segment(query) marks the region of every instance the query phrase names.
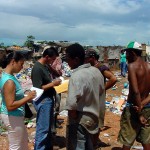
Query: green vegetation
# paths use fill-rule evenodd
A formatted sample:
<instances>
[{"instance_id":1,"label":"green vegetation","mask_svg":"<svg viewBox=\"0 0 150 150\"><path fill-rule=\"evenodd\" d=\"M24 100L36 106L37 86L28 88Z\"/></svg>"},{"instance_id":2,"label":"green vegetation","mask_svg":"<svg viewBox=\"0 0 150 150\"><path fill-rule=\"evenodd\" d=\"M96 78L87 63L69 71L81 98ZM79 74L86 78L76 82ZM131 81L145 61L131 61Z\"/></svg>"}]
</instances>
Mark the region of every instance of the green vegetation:
<instances>
[{"instance_id":1,"label":"green vegetation","mask_svg":"<svg viewBox=\"0 0 150 150\"><path fill-rule=\"evenodd\" d=\"M24 46L25 46L32 49L34 48L34 43L35 37L31 35L30 35L28 36L27 37L27 38L24 44Z\"/></svg>"}]
</instances>

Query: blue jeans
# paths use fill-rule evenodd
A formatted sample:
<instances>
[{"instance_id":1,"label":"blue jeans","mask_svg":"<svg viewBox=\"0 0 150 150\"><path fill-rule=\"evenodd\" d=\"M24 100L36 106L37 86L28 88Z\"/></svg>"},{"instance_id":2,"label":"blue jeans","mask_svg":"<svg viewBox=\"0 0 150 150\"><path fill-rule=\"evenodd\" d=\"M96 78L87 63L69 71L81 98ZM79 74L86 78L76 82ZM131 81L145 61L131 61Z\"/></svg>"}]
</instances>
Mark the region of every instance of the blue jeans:
<instances>
[{"instance_id":1,"label":"blue jeans","mask_svg":"<svg viewBox=\"0 0 150 150\"><path fill-rule=\"evenodd\" d=\"M123 76L127 75L126 74L127 67L126 62L121 62L121 75Z\"/></svg>"},{"instance_id":2,"label":"blue jeans","mask_svg":"<svg viewBox=\"0 0 150 150\"><path fill-rule=\"evenodd\" d=\"M54 102L52 98L46 97L41 97L41 98L37 100L38 101L33 103L36 110L37 111L36 130L35 143L34 150L48 150L52 149L53 145L52 147L51 132L51 128L53 113Z\"/></svg>"},{"instance_id":3,"label":"blue jeans","mask_svg":"<svg viewBox=\"0 0 150 150\"><path fill-rule=\"evenodd\" d=\"M93 139L92 141L93 137L92 134L89 133L82 125L78 124L72 124L67 126L67 131L66 135L67 139L67 144L66 146L67 150L94 150L93 145Z\"/></svg>"},{"instance_id":4,"label":"blue jeans","mask_svg":"<svg viewBox=\"0 0 150 150\"><path fill-rule=\"evenodd\" d=\"M126 62L126 74L128 71L128 64Z\"/></svg>"}]
</instances>

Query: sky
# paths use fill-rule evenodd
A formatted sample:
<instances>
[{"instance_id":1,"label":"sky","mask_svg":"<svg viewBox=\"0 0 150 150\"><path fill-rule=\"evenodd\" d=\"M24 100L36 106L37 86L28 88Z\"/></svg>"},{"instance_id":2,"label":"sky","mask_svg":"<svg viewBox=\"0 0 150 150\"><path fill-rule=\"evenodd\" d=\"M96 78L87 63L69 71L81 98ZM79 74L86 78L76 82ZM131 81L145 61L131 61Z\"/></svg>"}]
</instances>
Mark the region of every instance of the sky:
<instances>
[{"instance_id":1,"label":"sky","mask_svg":"<svg viewBox=\"0 0 150 150\"><path fill-rule=\"evenodd\" d=\"M63 41L78 42L83 45L104 46L112 46L116 45L126 46L128 42L133 41L137 41L140 43L144 43L149 44L150 40L150 0L0 0L0 43L4 43L4 45L22 45L26 40L29 35L34 36L36 41L42 40L51 41Z\"/></svg>"}]
</instances>

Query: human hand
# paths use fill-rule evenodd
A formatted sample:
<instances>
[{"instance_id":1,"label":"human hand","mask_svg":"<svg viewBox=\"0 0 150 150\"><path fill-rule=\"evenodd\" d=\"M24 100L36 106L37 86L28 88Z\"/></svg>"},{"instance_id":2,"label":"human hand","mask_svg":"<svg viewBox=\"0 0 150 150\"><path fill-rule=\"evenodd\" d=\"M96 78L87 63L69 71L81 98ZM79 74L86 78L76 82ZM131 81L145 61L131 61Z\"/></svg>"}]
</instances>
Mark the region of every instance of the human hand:
<instances>
[{"instance_id":1,"label":"human hand","mask_svg":"<svg viewBox=\"0 0 150 150\"><path fill-rule=\"evenodd\" d=\"M147 119L142 115L140 115L139 118L140 123L145 126L147 125Z\"/></svg>"},{"instance_id":2,"label":"human hand","mask_svg":"<svg viewBox=\"0 0 150 150\"><path fill-rule=\"evenodd\" d=\"M133 107L137 113L141 112L141 111L143 107L141 106L142 107L134 106Z\"/></svg>"},{"instance_id":3,"label":"human hand","mask_svg":"<svg viewBox=\"0 0 150 150\"><path fill-rule=\"evenodd\" d=\"M61 79L56 79L54 80L53 81L53 85L56 86L60 85L62 81Z\"/></svg>"},{"instance_id":4,"label":"human hand","mask_svg":"<svg viewBox=\"0 0 150 150\"><path fill-rule=\"evenodd\" d=\"M34 89L33 91L29 91L27 94L27 98L30 100L31 100L36 97L36 91Z\"/></svg>"}]
</instances>

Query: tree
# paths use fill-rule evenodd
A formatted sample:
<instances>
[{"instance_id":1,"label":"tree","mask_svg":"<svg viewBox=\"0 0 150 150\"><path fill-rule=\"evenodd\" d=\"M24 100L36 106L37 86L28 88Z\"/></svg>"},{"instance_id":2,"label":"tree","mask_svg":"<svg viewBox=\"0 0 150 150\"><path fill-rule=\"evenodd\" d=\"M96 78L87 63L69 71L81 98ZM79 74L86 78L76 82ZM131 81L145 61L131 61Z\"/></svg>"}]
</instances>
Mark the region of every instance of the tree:
<instances>
[{"instance_id":1,"label":"tree","mask_svg":"<svg viewBox=\"0 0 150 150\"><path fill-rule=\"evenodd\" d=\"M3 42L1 43L0 44L0 48L4 48L5 47Z\"/></svg>"},{"instance_id":2,"label":"tree","mask_svg":"<svg viewBox=\"0 0 150 150\"><path fill-rule=\"evenodd\" d=\"M34 48L34 41L35 37L31 35L29 35L28 37L27 35L27 40L25 41L24 46L25 46L32 49Z\"/></svg>"}]
</instances>

